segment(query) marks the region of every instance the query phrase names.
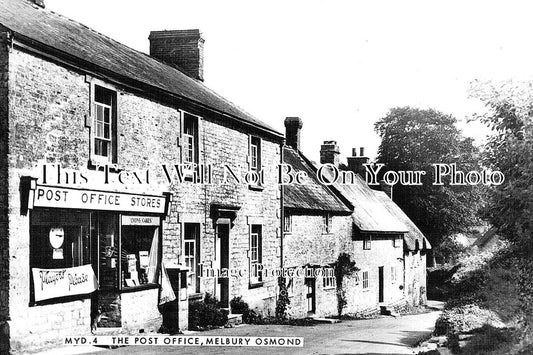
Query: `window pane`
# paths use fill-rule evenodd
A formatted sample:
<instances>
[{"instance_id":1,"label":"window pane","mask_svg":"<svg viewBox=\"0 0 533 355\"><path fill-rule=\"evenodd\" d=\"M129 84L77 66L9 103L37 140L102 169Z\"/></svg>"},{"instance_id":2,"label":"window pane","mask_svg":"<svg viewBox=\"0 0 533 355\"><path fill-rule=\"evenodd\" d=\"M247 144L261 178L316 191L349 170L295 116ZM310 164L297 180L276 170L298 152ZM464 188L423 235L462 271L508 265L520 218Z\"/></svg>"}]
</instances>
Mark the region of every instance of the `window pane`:
<instances>
[{"instance_id":1,"label":"window pane","mask_svg":"<svg viewBox=\"0 0 533 355\"><path fill-rule=\"evenodd\" d=\"M157 282L157 263L159 250L158 227L152 226L122 226L122 254L121 258L122 268L122 287L130 287Z\"/></svg>"}]
</instances>

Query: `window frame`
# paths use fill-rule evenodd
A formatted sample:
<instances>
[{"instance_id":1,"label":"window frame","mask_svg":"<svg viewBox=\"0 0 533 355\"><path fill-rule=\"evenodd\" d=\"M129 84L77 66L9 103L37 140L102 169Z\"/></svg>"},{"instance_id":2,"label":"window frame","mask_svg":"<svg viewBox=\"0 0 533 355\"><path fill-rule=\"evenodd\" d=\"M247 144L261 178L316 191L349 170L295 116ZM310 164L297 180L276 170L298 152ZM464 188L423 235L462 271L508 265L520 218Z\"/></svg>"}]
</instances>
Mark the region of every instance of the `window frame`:
<instances>
[{"instance_id":1,"label":"window frame","mask_svg":"<svg viewBox=\"0 0 533 355\"><path fill-rule=\"evenodd\" d=\"M397 235L399 236L395 236L393 240L393 247L395 248L399 248L403 245L402 244L403 239L401 235Z\"/></svg>"},{"instance_id":2,"label":"window frame","mask_svg":"<svg viewBox=\"0 0 533 355\"><path fill-rule=\"evenodd\" d=\"M370 271L366 270L362 272L362 285L363 291L366 291L370 289L369 276L369 272Z\"/></svg>"},{"instance_id":3,"label":"window frame","mask_svg":"<svg viewBox=\"0 0 533 355\"><path fill-rule=\"evenodd\" d=\"M327 277L323 277L323 289L332 289L336 288L336 280L335 276L325 276Z\"/></svg>"},{"instance_id":4,"label":"window frame","mask_svg":"<svg viewBox=\"0 0 533 355\"><path fill-rule=\"evenodd\" d=\"M284 230L284 233L292 233L292 216L290 213L286 212L285 214L284 212L284 222L283 226Z\"/></svg>"},{"instance_id":5,"label":"window frame","mask_svg":"<svg viewBox=\"0 0 533 355\"><path fill-rule=\"evenodd\" d=\"M180 129L178 141L178 145L180 149L180 161L183 166L183 172L185 176L190 179L194 176L194 172L198 170L198 167L201 162L201 123L202 117L187 111L180 109L179 112ZM186 139L192 139L192 161L186 160L186 156L185 152L189 145ZM193 134L185 133L187 125L187 121L191 120L193 128Z\"/></svg>"},{"instance_id":6,"label":"window frame","mask_svg":"<svg viewBox=\"0 0 533 355\"><path fill-rule=\"evenodd\" d=\"M187 280L187 287L191 288L192 292L196 293L200 293L200 286L199 267L201 255L201 250L200 246L201 238L200 236L201 232L201 223L191 222L185 222L182 224L183 228L183 262L187 267L187 249L186 245L191 242L194 244L193 267L195 268L189 268ZM194 277L194 282L191 287L189 284L190 277ZM188 234L187 226L190 226L192 234Z\"/></svg>"},{"instance_id":7,"label":"window frame","mask_svg":"<svg viewBox=\"0 0 533 355\"><path fill-rule=\"evenodd\" d=\"M249 261L250 271L249 275L250 279L250 286L258 285L262 285L264 277L262 270L260 270L257 275L255 273L257 269L253 270L258 266L255 265L262 265L263 248L262 237L262 224L250 224L249 251ZM258 232L254 232L254 228L258 228ZM255 258L254 255L254 249L256 249L255 252ZM255 237L255 244L254 241L254 235Z\"/></svg>"},{"instance_id":8,"label":"window frame","mask_svg":"<svg viewBox=\"0 0 533 355\"><path fill-rule=\"evenodd\" d=\"M98 79L86 76L86 81L90 86L90 105L89 114L85 120L85 127L89 128L89 162L91 166L113 165L113 168L117 168L119 151L119 144L118 140L120 128L118 123L120 122L120 107L118 89L114 86ZM96 154L96 139L105 140L105 138L97 137L96 133L97 127L97 123L98 107L110 108L110 117L109 121L110 127L110 136L108 142L108 156ZM111 95L111 105L96 101L97 94L96 93L97 90L109 91Z\"/></svg>"},{"instance_id":9,"label":"window frame","mask_svg":"<svg viewBox=\"0 0 533 355\"><path fill-rule=\"evenodd\" d=\"M371 250L372 242L372 236L373 235L369 234L363 237L363 250Z\"/></svg>"},{"instance_id":10,"label":"window frame","mask_svg":"<svg viewBox=\"0 0 533 355\"><path fill-rule=\"evenodd\" d=\"M322 215L322 233L324 234L328 234L332 233L332 221L333 219L331 213L326 213Z\"/></svg>"}]
</instances>

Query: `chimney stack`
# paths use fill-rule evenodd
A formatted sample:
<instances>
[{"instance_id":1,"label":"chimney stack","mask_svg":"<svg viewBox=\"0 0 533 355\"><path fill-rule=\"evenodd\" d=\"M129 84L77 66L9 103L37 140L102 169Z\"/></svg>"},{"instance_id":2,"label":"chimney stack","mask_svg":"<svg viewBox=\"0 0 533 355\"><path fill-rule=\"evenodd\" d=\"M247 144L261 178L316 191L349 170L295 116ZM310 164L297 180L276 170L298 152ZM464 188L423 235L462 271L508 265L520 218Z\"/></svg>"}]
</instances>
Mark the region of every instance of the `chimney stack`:
<instances>
[{"instance_id":1,"label":"chimney stack","mask_svg":"<svg viewBox=\"0 0 533 355\"><path fill-rule=\"evenodd\" d=\"M150 46L150 56L154 57L165 62L170 65L176 67L190 77L202 81L204 80L203 74L204 52L204 40L201 33L198 29L190 29L192 30L151 31L149 36Z\"/></svg>"},{"instance_id":2,"label":"chimney stack","mask_svg":"<svg viewBox=\"0 0 533 355\"><path fill-rule=\"evenodd\" d=\"M393 195L393 186L391 185L386 184L384 180L380 180L379 182L381 190L385 192L392 201Z\"/></svg>"},{"instance_id":3,"label":"chimney stack","mask_svg":"<svg viewBox=\"0 0 533 355\"><path fill-rule=\"evenodd\" d=\"M286 117L284 122L286 129L286 144L294 149L298 151L300 150L300 134L303 124L302 120L298 117Z\"/></svg>"},{"instance_id":4,"label":"chimney stack","mask_svg":"<svg viewBox=\"0 0 533 355\"><path fill-rule=\"evenodd\" d=\"M339 156L340 152L336 141L324 141L321 146L320 155L320 164L332 164L338 167L339 165Z\"/></svg>"},{"instance_id":5,"label":"chimney stack","mask_svg":"<svg viewBox=\"0 0 533 355\"><path fill-rule=\"evenodd\" d=\"M366 170L363 164L365 164L369 163L369 158L364 156L364 147L360 147L360 155L358 158L357 153L357 148L352 148L352 157L348 157L347 159L348 165L348 169L358 174L363 178L365 178L365 174Z\"/></svg>"}]
</instances>

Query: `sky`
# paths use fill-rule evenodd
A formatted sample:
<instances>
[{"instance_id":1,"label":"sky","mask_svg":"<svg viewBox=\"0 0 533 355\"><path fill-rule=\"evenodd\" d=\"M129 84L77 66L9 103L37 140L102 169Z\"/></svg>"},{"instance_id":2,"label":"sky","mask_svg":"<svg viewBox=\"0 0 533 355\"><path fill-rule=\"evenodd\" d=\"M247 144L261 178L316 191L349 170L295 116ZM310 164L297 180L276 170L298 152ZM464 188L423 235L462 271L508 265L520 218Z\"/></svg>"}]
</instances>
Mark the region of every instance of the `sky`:
<instances>
[{"instance_id":1,"label":"sky","mask_svg":"<svg viewBox=\"0 0 533 355\"><path fill-rule=\"evenodd\" d=\"M475 137L479 143L488 131L478 123L466 123L466 118L484 109L481 103L467 96L472 80L488 80L529 79L533 77L532 14L533 4L515 1L427 1L281 0L258 1L254 0L112 0L44 0L47 8L78 21L134 49L148 53L148 35L151 30L201 29L205 40L204 63L204 84L266 123L283 133L285 116L298 116L303 120L302 151L312 160L319 161L320 144L325 140L336 140L340 146L342 162L351 154L351 147L364 147L371 158L375 157L380 140L373 128L375 122L386 115L390 108L400 106L435 109L456 116L465 135Z\"/></svg>"}]
</instances>

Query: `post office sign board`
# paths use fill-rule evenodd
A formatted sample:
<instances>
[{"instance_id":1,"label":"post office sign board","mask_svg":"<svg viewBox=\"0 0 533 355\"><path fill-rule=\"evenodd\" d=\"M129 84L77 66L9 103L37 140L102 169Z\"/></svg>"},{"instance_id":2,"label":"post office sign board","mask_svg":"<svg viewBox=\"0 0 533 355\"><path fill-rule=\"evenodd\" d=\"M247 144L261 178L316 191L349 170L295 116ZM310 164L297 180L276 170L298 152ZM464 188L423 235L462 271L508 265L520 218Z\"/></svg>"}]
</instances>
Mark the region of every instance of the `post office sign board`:
<instances>
[{"instance_id":1,"label":"post office sign board","mask_svg":"<svg viewBox=\"0 0 533 355\"><path fill-rule=\"evenodd\" d=\"M165 196L159 196L135 194L78 189L37 185L34 192L33 207L62 208L119 211L140 212L161 214L165 212Z\"/></svg>"}]
</instances>

